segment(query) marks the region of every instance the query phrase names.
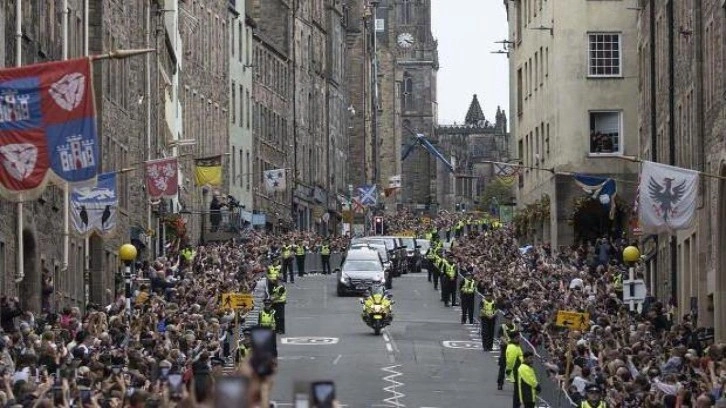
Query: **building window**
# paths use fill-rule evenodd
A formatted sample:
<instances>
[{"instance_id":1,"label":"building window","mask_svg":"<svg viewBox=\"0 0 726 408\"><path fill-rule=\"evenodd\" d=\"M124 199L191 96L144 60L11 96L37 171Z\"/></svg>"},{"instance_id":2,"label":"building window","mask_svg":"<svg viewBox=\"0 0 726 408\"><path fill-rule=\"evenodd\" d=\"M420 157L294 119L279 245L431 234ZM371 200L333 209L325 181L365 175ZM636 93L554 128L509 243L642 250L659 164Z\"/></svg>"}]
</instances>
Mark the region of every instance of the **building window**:
<instances>
[{"instance_id":1,"label":"building window","mask_svg":"<svg viewBox=\"0 0 726 408\"><path fill-rule=\"evenodd\" d=\"M524 96L523 71L520 67L517 71L517 111L518 115L522 115L523 111L523 102Z\"/></svg>"},{"instance_id":2,"label":"building window","mask_svg":"<svg viewBox=\"0 0 726 408\"><path fill-rule=\"evenodd\" d=\"M232 81L231 90L231 121L233 124L236 123L236 85L234 81Z\"/></svg>"},{"instance_id":3,"label":"building window","mask_svg":"<svg viewBox=\"0 0 726 408\"><path fill-rule=\"evenodd\" d=\"M250 152L248 149L246 152L246 162L245 160L246 167L245 171L246 179L246 190L248 191L250 190L251 174L252 173L250 159Z\"/></svg>"},{"instance_id":4,"label":"building window","mask_svg":"<svg viewBox=\"0 0 726 408\"><path fill-rule=\"evenodd\" d=\"M621 76L621 37L619 33L591 33L589 36L589 76L594 77L614 77Z\"/></svg>"},{"instance_id":5,"label":"building window","mask_svg":"<svg viewBox=\"0 0 726 408\"><path fill-rule=\"evenodd\" d=\"M245 125L245 106L244 87L243 89L241 84L239 87L239 127L244 127Z\"/></svg>"},{"instance_id":6,"label":"building window","mask_svg":"<svg viewBox=\"0 0 726 408\"><path fill-rule=\"evenodd\" d=\"M7 273L6 264L6 247L4 242L0 241L0 289L4 294L5 286L5 278Z\"/></svg>"},{"instance_id":7,"label":"building window","mask_svg":"<svg viewBox=\"0 0 726 408\"><path fill-rule=\"evenodd\" d=\"M411 21L412 14L412 10L411 1L409 0L402 0L401 5L400 3L401 9L401 16L400 20L402 24L409 24Z\"/></svg>"},{"instance_id":8,"label":"building window","mask_svg":"<svg viewBox=\"0 0 726 408\"><path fill-rule=\"evenodd\" d=\"M620 111L597 111L589 113L590 129L590 148L589 152L592 154L616 154L621 153L621 136L622 122L621 118L622 114Z\"/></svg>"},{"instance_id":9,"label":"building window","mask_svg":"<svg viewBox=\"0 0 726 408\"><path fill-rule=\"evenodd\" d=\"M413 106L413 84L412 79L408 73L404 73L403 90L402 99L403 97L402 104L402 110L407 111L412 110Z\"/></svg>"}]
</instances>

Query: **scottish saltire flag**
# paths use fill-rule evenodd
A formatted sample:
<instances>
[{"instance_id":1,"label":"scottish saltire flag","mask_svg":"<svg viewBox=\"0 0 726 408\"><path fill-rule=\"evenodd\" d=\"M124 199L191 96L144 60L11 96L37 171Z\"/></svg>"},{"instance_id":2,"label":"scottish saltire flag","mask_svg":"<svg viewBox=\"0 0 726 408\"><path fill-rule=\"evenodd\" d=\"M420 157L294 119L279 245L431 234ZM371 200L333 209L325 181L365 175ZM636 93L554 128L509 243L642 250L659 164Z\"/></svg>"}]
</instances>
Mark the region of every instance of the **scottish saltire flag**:
<instances>
[{"instance_id":1,"label":"scottish saltire flag","mask_svg":"<svg viewBox=\"0 0 726 408\"><path fill-rule=\"evenodd\" d=\"M15 201L31 199L39 196L50 179L73 184L92 183L97 173L98 149L90 58L45 63L0 70L0 197Z\"/></svg>"},{"instance_id":2,"label":"scottish saltire flag","mask_svg":"<svg viewBox=\"0 0 726 408\"><path fill-rule=\"evenodd\" d=\"M602 177L579 174L575 174L574 177L575 183L593 198L599 200L601 204L607 208L609 212L609 218L614 219L616 211L615 197L617 194L617 186L615 181L611 178Z\"/></svg>"},{"instance_id":3,"label":"scottish saltire flag","mask_svg":"<svg viewBox=\"0 0 726 408\"><path fill-rule=\"evenodd\" d=\"M640 175L639 194L639 217L640 225L644 233L654 233L667 232L672 234L676 231L690 228L694 223L697 204L698 183L699 173L696 171L649 161L643 161Z\"/></svg>"},{"instance_id":4,"label":"scottish saltire flag","mask_svg":"<svg viewBox=\"0 0 726 408\"><path fill-rule=\"evenodd\" d=\"M358 187L359 197L361 203L366 206L373 206L377 205L377 199L378 201L377 192L377 185L363 185Z\"/></svg>"},{"instance_id":5,"label":"scottish saltire flag","mask_svg":"<svg viewBox=\"0 0 726 408\"><path fill-rule=\"evenodd\" d=\"M82 187L73 189L71 195L71 210L73 225L80 236L87 236L94 232L100 235L107 235L113 232L117 223L117 216L118 200L115 173L98 174L96 187Z\"/></svg>"}]
</instances>

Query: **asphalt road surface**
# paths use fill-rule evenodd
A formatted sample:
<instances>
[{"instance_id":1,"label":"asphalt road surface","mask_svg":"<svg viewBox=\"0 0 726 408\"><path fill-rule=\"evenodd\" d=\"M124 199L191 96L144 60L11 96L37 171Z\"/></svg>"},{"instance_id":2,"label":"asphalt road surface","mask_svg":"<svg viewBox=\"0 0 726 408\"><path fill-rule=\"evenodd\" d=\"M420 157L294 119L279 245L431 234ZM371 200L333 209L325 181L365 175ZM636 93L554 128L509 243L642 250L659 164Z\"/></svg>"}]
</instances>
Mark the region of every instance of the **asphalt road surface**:
<instances>
[{"instance_id":1,"label":"asphalt road surface","mask_svg":"<svg viewBox=\"0 0 726 408\"><path fill-rule=\"evenodd\" d=\"M394 280L392 293L395 301L393 323L378 337L362 322L360 315L362 308L356 296L337 298L335 275L313 275L297 279L295 284L288 284L288 293L286 334L278 336L279 370L275 380L272 398L281 407L293 407L293 388L296 381L335 380L338 400L347 407L379 407L454 408L477 407L500 408L511 407L513 386L507 382L503 391L496 390L497 353L484 353L481 349L477 326L460 325L460 309L445 308L438 294L428 282L425 272L405 275Z\"/></svg>"}]
</instances>

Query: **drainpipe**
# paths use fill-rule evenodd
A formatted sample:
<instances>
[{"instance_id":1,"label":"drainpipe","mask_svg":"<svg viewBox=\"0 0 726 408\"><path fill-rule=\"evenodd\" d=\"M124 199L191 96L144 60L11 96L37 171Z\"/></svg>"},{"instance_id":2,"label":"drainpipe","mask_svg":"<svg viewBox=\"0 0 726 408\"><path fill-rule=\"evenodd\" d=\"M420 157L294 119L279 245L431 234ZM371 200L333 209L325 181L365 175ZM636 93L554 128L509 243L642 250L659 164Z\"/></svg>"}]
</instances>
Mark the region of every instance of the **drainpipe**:
<instances>
[{"instance_id":1,"label":"drainpipe","mask_svg":"<svg viewBox=\"0 0 726 408\"><path fill-rule=\"evenodd\" d=\"M24 228L24 207L22 201L16 204L17 212L17 254L16 252L17 266L15 279L15 283L19 283L22 282L25 276L23 263L24 259L23 252L24 254L23 230ZM15 0L16 16L16 35L16 51L16 66L18 67L22 66L22 0Z\"/></svg>"},{"instance_id":2,"label":"drainpipe","mask_svg":"<svg viewBox=\"0 0 726 408\"><path fill-rule=\"evenodd\" d=\"M70 188L67 182L63 184L63 261L61 271L64 272L68 270L70 254L69 255L70 241L70 222L69 218L70 208ZM69 13L68 0L63 0L62 5L62 60L68 60L68 29Z\"/></svg>"},{"instance_id":3,"label":"drainpipe","mask_svg":"<svg viewBox=\"0 0 726 408\"><path fill-rule=\"evenodd\" d=\"M674 8L672 0L667 3L668 37L668 68L669 72L668 81L668 99L669 119L668 123L669 141L669 165L676 166L676 151L675 124L674 120L675 116L675 88L674 57ZM670 258L671 280L671 296L673 300L677 301L677 281L678 275L677 240L676 236L671 236L670 241Z\"/></svg>"},{"instance_id":4,"label":"drainpipe","mask_svg":"<svg viewBox=\"0 0 726 408\"><path fill-rule=\"evenodd\" d=\"M651 155L650 159L655 162L658 161L657 138L657 117L656 106L657 98L656 94L657 90L656 71L656 49L655 8L655 0L650 0L649 5L649 27L650 49L650 129ZM653 259L656 266L659 247L659 236L655 234L654 241L656 250ZM657 286L651 282L651 286L657 289ZM655 276L657 281L658 274L656 272Z\"/></svg>"}]
</instances>

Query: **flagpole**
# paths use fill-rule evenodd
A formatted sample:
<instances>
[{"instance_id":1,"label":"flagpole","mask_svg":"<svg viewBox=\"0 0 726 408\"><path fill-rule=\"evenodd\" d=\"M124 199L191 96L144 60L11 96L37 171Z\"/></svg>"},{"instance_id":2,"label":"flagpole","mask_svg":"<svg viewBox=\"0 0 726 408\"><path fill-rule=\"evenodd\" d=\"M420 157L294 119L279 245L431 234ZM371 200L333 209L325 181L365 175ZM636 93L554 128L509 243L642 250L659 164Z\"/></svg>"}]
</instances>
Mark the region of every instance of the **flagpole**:
<instances>
[{"instance_id":1,"label":"flagpole","mask_svg":"<svg viewBox=\"0 0 726 408\"><path fill-rule=\"evenodd\" d=\"M107 53L90 56L91 60L96 61L96 60L117 59L122 59L134 56L141 55L148 53L154 52L157 50L154 48L144 48L142 49L137 49L115 50L111 51Z\"/></svg>"},{"instance_id":2,"label":"flagpole","mask_svg":"<svg viewBox=\"0 0 726 408\"><path fill-rule=\"evenodd\" d=\"M696 170L685 168L683 167L670 165L670 166L685 170L694 171L700 175L708 178L712 178L722 180L726 180L726 176L723 176ZM640 163L644 163L644 160L634 156L616 156L616 158L623 160Z\"/></svg>"},{"instance_id":3,"label":"flagpole","mask_svg":"<svg viewBox=\"0 0 726 408\"><path fill-rule=\"evenodd\" d=\"M68 271L70 256L69 252L70 244L70 223L69 219L70 207L70 190L68 182L64 182L62 188L63 186L63 259L61 269L62 273ZM62 60L68 60L68 19L69 15L68 4L68 0L63 0L62 5ZM85 285L85 278L84 280L84 287Z\"/></svg>"},{"instance_id":4,"label":"flagpole","mask_svg":"<svg viewBox=\"0 0 726 408\"><path fill-rule=\"evenodd\" d=\"M17 214L17 251L16 255L17 263L17 267L15 279L15 283L20 284L23 280L25 276L24 269L24 244L23 240L24 220L24 208L22 200L16 204ZM16 0L15 4L16 8L15 13L16 11L16 33L15 37L16 43L16 53L15 58L17 67L22 66L22 0Z\"/></svg>"}]
</instances>

